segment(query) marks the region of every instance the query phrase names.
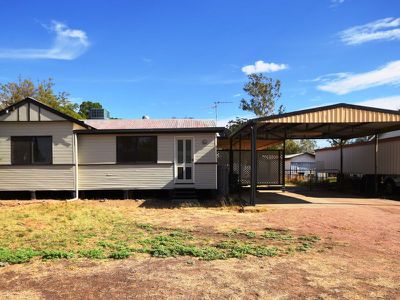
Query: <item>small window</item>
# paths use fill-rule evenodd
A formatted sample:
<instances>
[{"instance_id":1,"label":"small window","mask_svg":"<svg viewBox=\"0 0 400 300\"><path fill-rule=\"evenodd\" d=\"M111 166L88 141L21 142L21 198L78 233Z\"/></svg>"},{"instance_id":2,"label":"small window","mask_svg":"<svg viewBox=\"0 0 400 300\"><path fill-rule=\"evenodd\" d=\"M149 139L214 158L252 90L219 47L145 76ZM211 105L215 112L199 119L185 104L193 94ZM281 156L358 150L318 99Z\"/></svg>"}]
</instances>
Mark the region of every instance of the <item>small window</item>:
<instances>
[{"instance_id":1,"label":"small window","mask_svg":"<svg viewBox=\"0 0 400 300\"><path fill-rule=\"evenodd\" d=\"M12 164L28 165L31 164L52 164L52 137L44 136L31 136L29 137L11 137L11 156Z\"/></svg>"},{"instance_id":2,"label":"small window","mask_svg":"<svg viewBox=\"0 0 400 300\"><path fill-rule=\"evenodd\" d=\"M117 136L117 163L157 163L157 136Z\"/></svg>"}]
</instances>

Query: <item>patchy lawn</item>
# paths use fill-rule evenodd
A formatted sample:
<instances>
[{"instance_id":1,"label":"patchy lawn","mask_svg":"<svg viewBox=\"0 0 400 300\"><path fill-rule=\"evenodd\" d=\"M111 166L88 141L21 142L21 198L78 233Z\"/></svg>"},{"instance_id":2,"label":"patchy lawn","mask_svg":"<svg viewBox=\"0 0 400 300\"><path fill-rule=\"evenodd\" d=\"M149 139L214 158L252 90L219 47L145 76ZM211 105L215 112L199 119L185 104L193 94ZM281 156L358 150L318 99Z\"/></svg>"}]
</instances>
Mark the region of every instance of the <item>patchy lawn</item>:
<instances>
[{"instance_id":1,"label":"patchy lawn","mask_svg":"<svg viewBox=\"0 0 400 300\"><path fill-rule=\"evenodd\" d=\"M137 208L133 206L131 210L127 210L125 205L120 206L115 203L102 203L91 201L84 202L44 203L11 207L0 211L0 226L7 234L0 237L0 262L13 264L29 262L32 258L51 259L70 259L77 258L100 259L125 259L137 253L145 253L155 257L166 257L191 256L206 260L237 258L244 258L248 255L260 257L265 256L280 256L296 252L308 252L319 241L319 237L312 235L303 235L297 236L284 229L279 230L268 228L260 232L248 231L239 228L235 228L228 231L219 231L214 229L166 227L149 223L141 223L135 213Z\"/></svg>"},{"instance_id":2,"label":"patchy lawn","mask_svg":"<svg viewBox=\"0 0 400 300\"><path fill-rule=\"evenodd\" d=\"M0 261L10 264L0 269L0 298L40 299L75 298L84 297L88 299L109 298L287 298L395 298L400 292L399 258L400 250L400 205L349 205L308 208L292 206L284 208L261 207L251 213L239 213L237 209L201 208L167 209L144 208L141 201L80 201L74 202L0 201Z\"/></svg>"}]
</instances>

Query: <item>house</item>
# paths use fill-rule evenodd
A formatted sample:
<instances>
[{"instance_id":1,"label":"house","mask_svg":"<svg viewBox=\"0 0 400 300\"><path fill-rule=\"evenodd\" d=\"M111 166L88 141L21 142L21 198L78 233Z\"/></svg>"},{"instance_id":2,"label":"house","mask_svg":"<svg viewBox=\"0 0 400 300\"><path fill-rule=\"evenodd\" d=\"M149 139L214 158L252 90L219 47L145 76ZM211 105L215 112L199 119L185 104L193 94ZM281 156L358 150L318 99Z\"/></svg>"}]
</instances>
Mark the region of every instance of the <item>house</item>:
<instances>
[{"instance_id":1,"label":"house","mask_svg":"<svg viewBox=\"0 0 400 300\"><path fill-rule=\"evenodd\" d=\"M217 166L216 153L217 133L224 129L216 127L215 121L187 119L176 119L154 120L150 119L130 120L77 120L31 98L27 98L0 111L0 191L70 191L78 195L78 191L101 190L174 190L180 188L202 190L217 190Z\"/></svg>"},{"instance_id":2,"label":"house","mask_svg":"<svg viewBox=\"0 0 400 300\"><path fill-rule=\"evenodd\" d=\"M315 154L307 152L302 152L304 153L300 153L285 155L285 172L291 175L294 174L299 174L303 175L307 173L311 170L315 168Z\"/></svg>"}]
</instances>

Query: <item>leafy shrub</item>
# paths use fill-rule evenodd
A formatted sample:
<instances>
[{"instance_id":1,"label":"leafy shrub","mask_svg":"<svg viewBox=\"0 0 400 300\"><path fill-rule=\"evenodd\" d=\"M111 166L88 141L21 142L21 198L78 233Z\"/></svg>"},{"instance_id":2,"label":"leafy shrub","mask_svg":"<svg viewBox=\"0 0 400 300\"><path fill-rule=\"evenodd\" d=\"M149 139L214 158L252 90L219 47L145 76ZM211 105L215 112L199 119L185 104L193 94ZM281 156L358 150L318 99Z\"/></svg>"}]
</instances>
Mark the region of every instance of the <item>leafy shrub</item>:
<instances>
[{"instance_id":1,"label":"leafy shrub","mask_svg":"<svg viewBox=\"0 0 400 300\"><path fill-rule=\"evenodd\" d=\"M312 245L309 243L306 242L302 243L303 244L297 246L296 249L296 251L303 252L305 252L312 248Z\"/></svg>"},{"instance_id":2,"label":"leafy shrub","mask_svg":"<svg viewBox=\"0 0 400 300\"><path fill-rule=\"evenodd\" d=\"M102 247L105 248L112 248L114 244L110 242L106 241L99 241L97 244Z\"/></svg>"},{"instance_id":3,"label":"leafy shrub","mask_svg":"<svg viewBox=\"0 0 400 300\"><path fill-rule=\"evenodd\" d=\"M87 250L83 250L79 251L79 255L86 258L96 259L100 259L104 258L104 253L103 249L91 249Z\"/></svg>"},{"instance_id":4,"label":"leafy shrub","mask_svg":"<svg viewBox=\"0 0 400 300\"><path fill-rule=\"evenodd\" d=\"M243 233L247 236L245 237L251 238L255 238L256 237L256 233L254 232L248 231L250 232L245 232Z\"/></svg>"},{"instance_id":5,"label":"leafy shrub","mask_svg":"<svg viewBox=\"0 0 400 300\"><path fill-rule=\"evenodd\" d=\"M261 236L264 238L274 240L291 240L293 239L292 235L288 234L285 232L273 230L267 230L269 231L265 231Z\"/></svg>"},{"instance_id":6,"label":"leafy shrub","mask_svg":"<svg viewBox=\"0 0 400 300\"><path fill-rule=\"evenodd\" d=\"M115 251L111 253L110 253L108 257L114 259L123 259L128 258L131 254L131 250L127 248L122 248L120 249Z\"/></svg>"},{"instance_id":7,"label":"leafy shrub","mask_svg":"<svg viewBox=\"0 0 400 300\"><path fill-rule=\"evenodd\" d=\"M42 258L45 259L68 259L73 257L74 255L74 253L61 250L44 250L46 251L42 251Z\"/></svg>"},{"instance_id":8,"label":"leafy shrub","mask_svg":"<svg viewBox=\"0 0 400 300\"><path fill-rule=\"evenodd\" d=\"M152 224L144 223L136 223L136 225L138 228L151 232L149 231L153 231L154 228Z\"/></svg>"},{"instance_id":9,"label":"leafy shrub","mask_svg":"<svg viewBox=\"0 0 400 300\"><path fill-rule=\"evenodd\" d=\"M0 248L0 262L6 262L11 264L15 264L24 263L29 261L34 257L39 255L41 254L37 251L30 249L22 249L12 250L4 248Z\"/></svg>"},{"instance_id":10,"label":"leafy shrub","mask_svg":"<svg viewBox=\"0 0 400 300\"><path fill-rule=\"evenodd\" d=\"M308 235L310 236L302 236L298 237L298 240L303 241L314 243L320 240L321 239L317 236L313 235Z\"/></svg>"}]
</instances>

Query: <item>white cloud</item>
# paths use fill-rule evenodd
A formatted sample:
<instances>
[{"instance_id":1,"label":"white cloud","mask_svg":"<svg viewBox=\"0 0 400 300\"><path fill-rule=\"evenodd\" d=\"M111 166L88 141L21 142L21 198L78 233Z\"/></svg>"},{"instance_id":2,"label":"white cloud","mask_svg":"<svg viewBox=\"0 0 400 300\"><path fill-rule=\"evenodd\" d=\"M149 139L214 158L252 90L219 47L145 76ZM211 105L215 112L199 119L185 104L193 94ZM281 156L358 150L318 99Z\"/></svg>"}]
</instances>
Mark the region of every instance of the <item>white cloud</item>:
<instances>
[{"instance_id":1,"label":"white cloud","mask_svg":"<svg viewBox=\"0 0 400 300\"><path fill-rule=\"evenodd\" d=\"M345 0L331 0L331 7L335 7L343 3L344 3Z\"/></svg>"},{"instance_id":2,"label":"white cloud","mask_svg":"<svg viewBox=\"0 0 400 300\"><path fill-rule=\"evenodd\" d=\"M314 80L323 83L316 87L320 90L340 95L348 94L348 93L373 87L385 85L395 85L400 84L400 60L393 61L375 70L363 73L354 74L348 73L327 74L330 76L322 76Z\"/></svg>"},{"instance_id":3,"label":"white cloud","mask_svg":"<svg viewBox=\"0 0 400 300\"><path fill-rule=\"evenodd\" d=\"M400 18L385 18L372 22L368 23L364 25L352 27L339 33L341 40L345 43L349 45L356 45L375 40L391 40L400 39Z\"/></svg>"},{"instance_id":4,"label":"white cloud","mask_svg":"<svg viewBox=\"0 0 400 300\"><path fill-rule=\"evenodd\" d=\"M358 105L387 109L398 110L400 109L400 95L395 95L397 96L393 96L378 98L372 99L359 102L355 103Z\"/></svg>"},{"instance_id":5,"label":"white cloud","mask_svg":"<svg viewBox=\"0 0 400 300\"><path fill-rule=\"evenodd\" d=\"M238 94L234 94L233 97L238 98L236 97L241 97L241 93L236 93Z\"/></svg>"},{"instance_id":6,"label":"white cloud","mask_svg":"<svg viewBox=\"0 0 400 300\"><path fill-rule=\"evenodd\" d=\"M142 61L149 64L152 63L153 60L149 58L145 57L144 58L143 56Z\"/></svg>"},{"instance_id":7,"label":"white cloud","mask_svg":"<svg viewBox=\"0 0 400 300\"><path fill-rule=\"evenodd\" d=\"M248 75L250 74L257 73L267 73L274 72L286 69L288 68L288 65L284 64L268 63L261 60L257 61L256 61L254 65L249 65L242 67L242 71Z\"/></svg>"},{"instance_id":8,"label":"white cloud","mask_svg":"<svg viewBox=\"0 0 400 300\"><path fill-rule=\"evenodd\" d=\"M56 34L52 47L45 49L0 49L0 58L17 59L49 59L68 60L72 60L78 57L84 53L90 45L86 32L76 29L71 29L66 25L60 22L52 21L51 27L45 27Z\"/></svg>"}]
</instances>

